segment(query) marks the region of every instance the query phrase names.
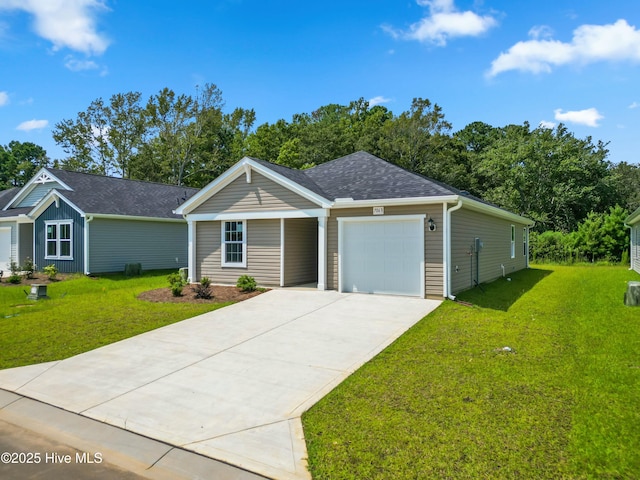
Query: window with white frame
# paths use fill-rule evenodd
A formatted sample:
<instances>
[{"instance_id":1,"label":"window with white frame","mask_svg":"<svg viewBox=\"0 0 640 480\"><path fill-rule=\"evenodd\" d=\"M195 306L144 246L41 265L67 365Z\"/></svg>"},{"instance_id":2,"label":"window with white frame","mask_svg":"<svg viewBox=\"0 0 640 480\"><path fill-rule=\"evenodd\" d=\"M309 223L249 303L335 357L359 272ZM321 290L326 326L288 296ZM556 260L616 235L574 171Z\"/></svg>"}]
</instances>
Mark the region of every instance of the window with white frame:
<instances>
[{"instance_id":1,"label":"window with white frame","mask_svg":"<svg viewBox=\"0 0 640 480\"><path fill-rule=\"evenodd\" d=\"M516 233L515 225L511 225L511 257L512 259L515 258L515 247Z\"/></svg>"},{"instance_id":2,"label":"window with white frame","mask_svg":"<svg viewBox=\"0 0 640 480\"><path fill-rule=\"evenodd\" d=\"M221 221L222 233L222 257L221 262L222 266L231 267L246 267L246 221Z\"/></svg>"},{"instance_id":3,"label":"window with white frame","mask_svg":"<svg viewBox=\"0 0 640 480\"><path fill-rule=\"evenodd\" d=\"M528 256L527 239L527 227L523 228L523 256L527 257Z\"/></svg>"},{"instance_id":4,"label":"window with white frame","mask_svg":"<svg viewBox=\"0 0 640 480\"><path fill-rule=\"evenodd\" d=\"M63 221L50 221L45 223L46 241L46 246L45 259L54 259L73 260L73 222L68 220Z\"/></svg>"}]
</instances>

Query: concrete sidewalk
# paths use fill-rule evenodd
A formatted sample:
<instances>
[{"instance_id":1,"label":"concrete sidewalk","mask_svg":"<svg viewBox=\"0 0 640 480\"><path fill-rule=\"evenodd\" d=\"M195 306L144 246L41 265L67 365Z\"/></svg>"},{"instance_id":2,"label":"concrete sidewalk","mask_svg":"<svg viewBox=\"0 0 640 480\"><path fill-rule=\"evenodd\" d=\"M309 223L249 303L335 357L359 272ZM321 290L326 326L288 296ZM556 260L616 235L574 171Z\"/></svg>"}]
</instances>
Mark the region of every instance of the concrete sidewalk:
<instances>
[{"instance_id":1,"label":"concrete sidewalk","mask_svg":"<svg viewBox=\"0 0 640 480\"><path fill-rule=\"evenodd\" d=\"M249 300L61 361L0 371L0 387L84 416L277 479L295 479L310 478L306 466L306 451L300 415L359 367L382 350L422 317L438 306L440 302L413 298L282 289L274 290Z\"/></svg>"}]
</instances>

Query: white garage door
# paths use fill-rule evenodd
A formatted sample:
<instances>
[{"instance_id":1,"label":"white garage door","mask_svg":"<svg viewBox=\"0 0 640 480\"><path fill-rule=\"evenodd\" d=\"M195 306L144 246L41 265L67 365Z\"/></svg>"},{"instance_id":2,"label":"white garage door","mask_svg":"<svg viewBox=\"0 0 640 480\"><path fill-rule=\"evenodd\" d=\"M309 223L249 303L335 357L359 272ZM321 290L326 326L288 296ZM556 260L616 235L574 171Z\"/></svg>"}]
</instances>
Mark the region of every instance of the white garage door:
<instances>
[{"instance_id":1,"label":"white garage door","mask_svg":"<svg viewBox=\"0 0 640 480\"><path fill-rule=\"evenodd\" d=\"M0 269L4 272L9 272L10 268L11 254L12 256L11 247L11 227L0 227Z\"/></svg>"},{"instance_id":2,"label":"white garage door","mask_svg":"<svg viewBox=\"0 0 640 480\"><path fill-rule=\"evenodd\" d=\"M399 216L381 218L369 217L354 219L345 218L339 219L339 246L341 277L340 291L423 296L424 286L424 216L414 217Z\"/></svg>"}]
</instances>

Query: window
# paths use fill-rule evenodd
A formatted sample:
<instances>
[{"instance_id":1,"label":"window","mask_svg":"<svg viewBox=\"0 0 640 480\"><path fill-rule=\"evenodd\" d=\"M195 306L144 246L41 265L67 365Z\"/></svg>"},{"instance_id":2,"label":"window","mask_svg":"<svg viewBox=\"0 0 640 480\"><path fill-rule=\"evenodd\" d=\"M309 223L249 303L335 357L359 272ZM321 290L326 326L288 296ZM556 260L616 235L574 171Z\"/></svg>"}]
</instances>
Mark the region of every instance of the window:
<instances>
[{"instance_id":1,"label":"window","mask_svg":"<svg viewBox=\"0 0 640 480\"><path fill-rule=\"evenodd\" d=\"M246 234L245 221L224 221L222 224L222 266L233 267L246 267Z\"/></svg>"},{"instance_id":2,"label":"window","mask_svg":"<svg viewBox=\"0 0 640 480\"><path fill-rule=\"evenodd\" d=\"M527 257L528 256L527 239L527 227L523 228L523 256Z\"/></svg>"},{"instance_id":3,"label":"window","mask_svg":"<svg viewBox=\"0 0 640 480\"><path fill-rule=\"evenodd\" d=\"M46 250L45 259L63 259L72 260L73 258L72 254L73 250L72 223L71 221L57 221L53 222L46 222L45 226L46 230Z\"/></svg>"},{"instance_id":4,"label":"window","mask_svg":"<svg viewBox=\"0 0 640 480\"><path fill-rule=\"evenodd\" d=\"M512 259L515 258L515 230L515 225L511 225L511 257Z\"/></svg>"}]
</instances>

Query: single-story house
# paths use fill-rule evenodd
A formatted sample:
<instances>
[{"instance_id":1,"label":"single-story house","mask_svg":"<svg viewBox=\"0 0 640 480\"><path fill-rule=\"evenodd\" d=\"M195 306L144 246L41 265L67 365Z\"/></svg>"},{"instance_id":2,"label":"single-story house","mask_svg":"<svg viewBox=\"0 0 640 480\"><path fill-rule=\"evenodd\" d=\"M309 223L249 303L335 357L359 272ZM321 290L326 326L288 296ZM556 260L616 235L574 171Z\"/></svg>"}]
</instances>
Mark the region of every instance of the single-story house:
<instances>
[{"instance_id":1,"label":"single-story house","mask_svg":"<svg viewBox=\"0 0 640 480\"><path fill-rule=\"evenodd\" d=\"M41 269L54 263L60 272L72 273L79 272L87 274L122 271L127 263L140 263L145 270L183 267L187 260L187 224L182 217L173 213L174 209L199 190L196 189L47 168L41 168L23 188L14 188L0 192L0 269L8 272L10 261L23 265L28 257Z\"/></svg>"},{"instance_id":2,"label":"single-story house","mask_svg":"<svg viewBox=\"0 0 640 480\"><path fill-rule=\"evenodd\" d=\"M393 294L433 298L451 297L456 293L528 266L528 230L533 221L504 210L447 185L408 171L365 152L358 152L305 170L295 170L246 156L174 211L186 218L188 226L188 264L190 280L196 281L206 276L214 282L234 284L240 275L251 275L259 284L284 286L316 282L318 289L334 289L339 291Z\"/></svg>"},{"instance_id":3,"label":"single-story house","mask_svg":"<svg viewBox=\"0 0 640 480\"><path fill-rule=\"evenodd\" d=\"M630 228L630 265L632 269L639 273L640 273L640 208L638 208L625 219L625 225Z\"/></svg>"}]
</instances>

